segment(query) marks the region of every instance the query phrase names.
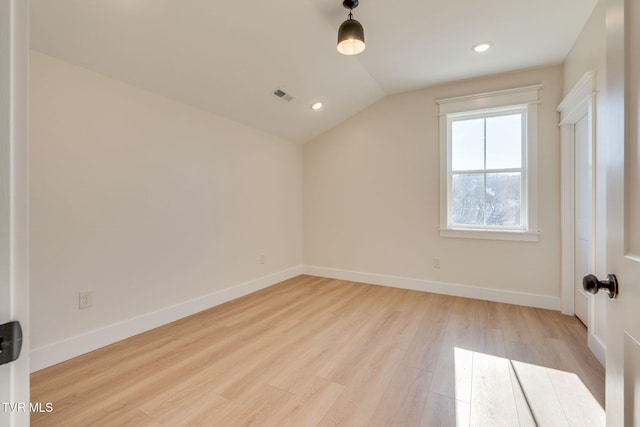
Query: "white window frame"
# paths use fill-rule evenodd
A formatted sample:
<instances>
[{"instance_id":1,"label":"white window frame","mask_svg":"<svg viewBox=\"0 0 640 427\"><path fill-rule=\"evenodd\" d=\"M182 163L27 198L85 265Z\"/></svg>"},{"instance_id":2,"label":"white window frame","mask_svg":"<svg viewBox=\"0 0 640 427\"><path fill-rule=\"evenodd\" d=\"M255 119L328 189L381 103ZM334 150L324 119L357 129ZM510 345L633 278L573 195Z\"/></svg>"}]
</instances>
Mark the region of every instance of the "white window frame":
<instances>
[{"instance_id":1,"label":"white window frame","mask_svg":"<svg viewBox=\"0 0 640 427\"><path fill-rule=\"evenodd\" d=\"M501 240L538 241L537 202L537 117L538 93L541 85L525 87L437 100L439 105L440 139L440 237L450 237ZM521 186L521 214L522 226L517 228L487 226L469 227L465 226L455 227L450 225L450 214L449 209L452 186L451 123L455 119L499 115L515 111L522 112L525 120L525 128L523 132L523 149Z\"/></svg>"}]
</instances>

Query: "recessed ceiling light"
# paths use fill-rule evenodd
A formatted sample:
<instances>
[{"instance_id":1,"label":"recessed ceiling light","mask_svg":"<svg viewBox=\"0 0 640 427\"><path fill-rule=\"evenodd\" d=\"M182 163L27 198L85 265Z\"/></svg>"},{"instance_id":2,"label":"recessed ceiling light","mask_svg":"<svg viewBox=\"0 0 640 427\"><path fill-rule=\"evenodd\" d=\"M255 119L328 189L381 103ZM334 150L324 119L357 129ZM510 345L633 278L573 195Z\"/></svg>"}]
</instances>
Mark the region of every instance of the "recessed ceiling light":
<instances>
[{"instance_id":1,"label":"recessed ceiling light","mask_svg":"<svg viewBox=\"0 0 640 427\"><path fill-rule=\"evenodd\" d=\"M322 108L323 106L323 102L316 102L312 104L311 107L312 110L318 110Z\"/></svg>"},{"instance_id":2,"label":"recessed ceiling light","mask_svg":"<svg viewBox=\"0 0 640 427\"><path fill-rule=\"evenodd\" d=\"M473 46L473 51L477 52L479 53L484 52L491 48L492 44L492 42L488 41L484 41L486 42L481 42Z\"/></svg>"}]
</instances>

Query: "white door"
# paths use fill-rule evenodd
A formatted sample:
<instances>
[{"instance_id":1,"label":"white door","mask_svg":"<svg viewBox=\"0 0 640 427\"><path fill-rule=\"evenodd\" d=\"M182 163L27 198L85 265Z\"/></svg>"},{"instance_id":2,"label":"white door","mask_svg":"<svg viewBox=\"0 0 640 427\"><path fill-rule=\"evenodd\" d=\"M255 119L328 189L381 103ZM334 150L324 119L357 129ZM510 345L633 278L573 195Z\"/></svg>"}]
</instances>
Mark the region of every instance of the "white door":
<instances>
[{"instance_id":1,"label":"white door","mask_svg":"<svg viewBox=\"0 0 640 427\"><path fill-rule=\"evenodd\" d=\"M607 269L618 276L619 296L607 303L607 332L606 400L607 426L640 426L640 188L640 142L639 112L640 93L640 0L607 0L607 82L606 87L607 143L607 201Z\"/></svg>"},{"instance_id":2,"label":"white door","mask_svg":"<svg viewBox=\"0 0 640 427\"><path fill-rule=\"evenodd\" d=\"M22 325L24 337L28 338L28 191L27 182L28 170L27 127L28 105L27 93L28 79L28 0L0 0L0 324L18 320ZM22 353L17 361L0 366L0 426L27 426L29 422L29 383L28 340L23 340Z\"/></svg>"},{"instance_id":3,"label":"white door","mask_svg":"<svg viewBox=\"0 0 640 427\"><path fill-rule=\"evenodd\" d=\"M589 135L589 115L585 115L574 124L575 168L575 190L574 231L575 241L574 245L575 251L574 277L575 293L574 301L575 305L575 314L585 325L590 326L588 317L589 307L588 294L583 290L582 281L583 276L593 271L593 182L592 147Z\"/></svg>"}]
</instances>

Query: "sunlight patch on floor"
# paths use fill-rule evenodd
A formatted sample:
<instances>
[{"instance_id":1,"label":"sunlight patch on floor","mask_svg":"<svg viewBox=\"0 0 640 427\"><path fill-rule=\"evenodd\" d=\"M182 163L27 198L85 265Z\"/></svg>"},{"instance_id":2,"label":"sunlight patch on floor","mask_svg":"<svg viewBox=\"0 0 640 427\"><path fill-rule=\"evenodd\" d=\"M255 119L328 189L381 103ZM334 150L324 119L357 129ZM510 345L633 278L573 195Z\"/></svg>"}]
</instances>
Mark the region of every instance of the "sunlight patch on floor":
<instances>
[{"instance_id":1,"label":"sunlight patch on floor","mask_svg":"<svg viewBox=\"0 0 640 427\"><path fill-rule=\"evenodd\" d=\"M454 351L455 369L455 390L456 402L465 403L456 408L457 426L497 425L516 426L605 426L605 411L576 374L455 347Z\"/></svg>"}]
</instances>

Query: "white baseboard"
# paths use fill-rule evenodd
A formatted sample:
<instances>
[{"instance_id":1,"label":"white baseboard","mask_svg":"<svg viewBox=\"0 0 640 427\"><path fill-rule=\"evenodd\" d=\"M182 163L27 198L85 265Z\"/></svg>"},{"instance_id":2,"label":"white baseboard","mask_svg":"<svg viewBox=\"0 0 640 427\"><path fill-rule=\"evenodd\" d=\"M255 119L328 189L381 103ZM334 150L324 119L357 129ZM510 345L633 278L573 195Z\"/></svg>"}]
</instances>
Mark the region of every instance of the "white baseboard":
<instances>
[{"instance_id":1,"label":"white baseboard","mask_svg":"<svg viewBox=\"0 0 640 427\"><path fill-rule=\"evenodd\" d=\"M297 266L291 268L224 289L187 301L98 329L37 348L32 349L30 355L31 373L127 338L232 300L270 286L293 277L303 274L303 266Z\"/></svg>"},{"instance_id":2,"label":"white baseboard","mask_svg":"<svg viewBox=\"0 0 640 427\"><path fill-rule=\"evenodd\" d=\"M417 279L352 271L314 266L297 266L187 301L98 329L37 348L33 348L30 353L31 372L34 372L168 323L235 299L299 275L304 274L406 289L506 303L557 310L561 307L561 298L534 294Z\"/></svg>"},{"instance_id":3,"label":"white baseboard","mask_svg":"<svg viewBox=\"0 0 640 427\"><path fill-rule=\"evenodd\" d=\"M590 328L587 334L587 342L589 348L596 357L602 366L606 368L606 348L602 341L596 336L592 334Z\"/></svg>"},{"instance_id":4,"label":"white baseboard","mask_svg":"<svg viewBox=\"0 0 640 427\"><path fill-rule=\"evenodd\" d=\"M557 297L519 292L499 289L487 288L451 283L439 282L410 278L351 271L339 269L304 265L304 273L306 274L324 277L379 285L456 296L525 306L548 309L559 311L561 306L561 298Z\"/></svg>"}]
</instances>

